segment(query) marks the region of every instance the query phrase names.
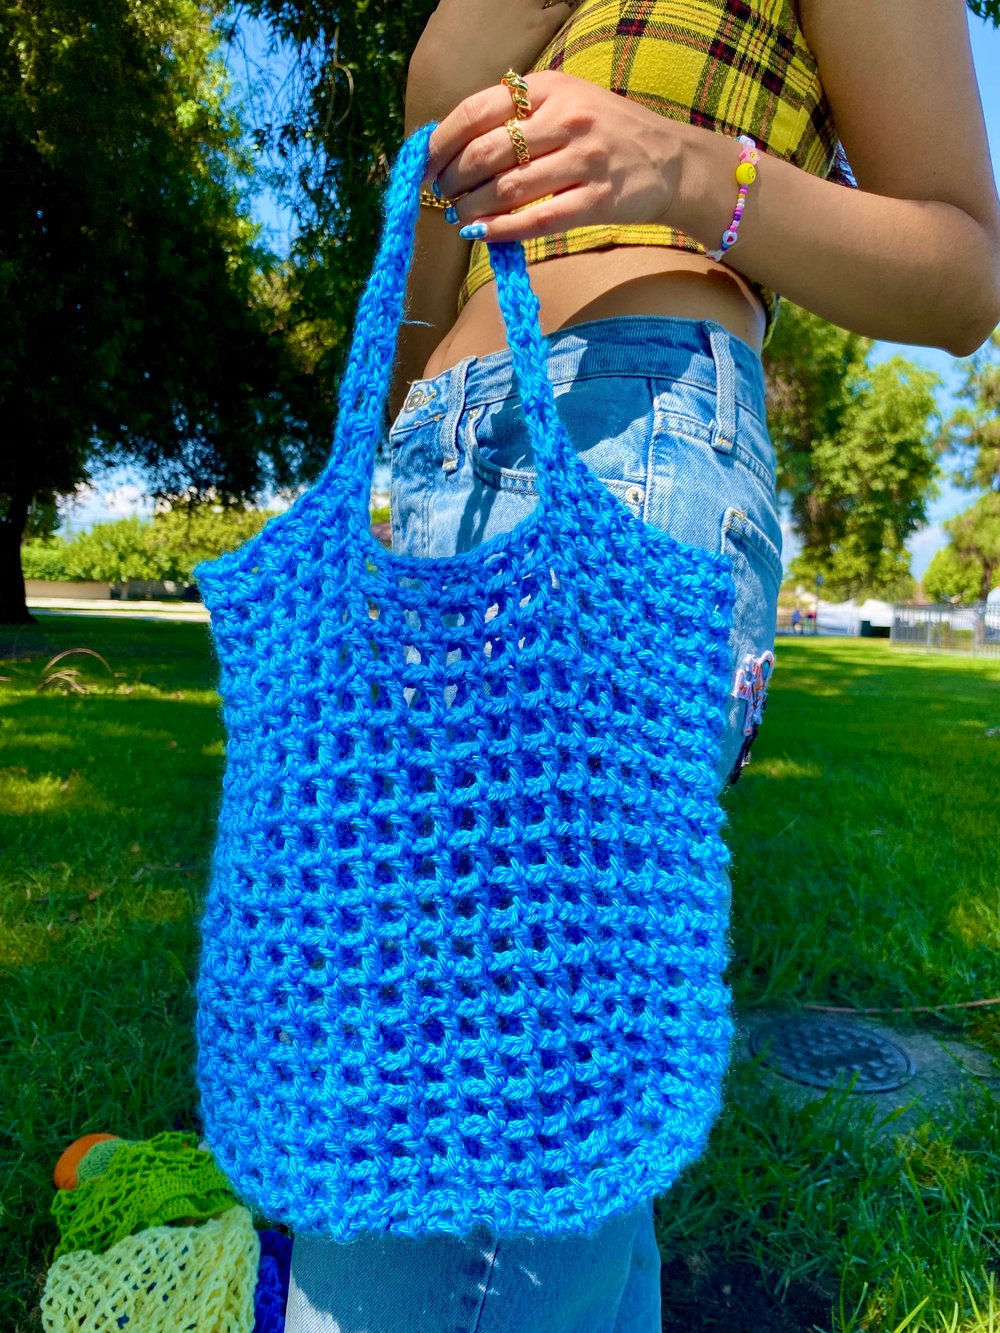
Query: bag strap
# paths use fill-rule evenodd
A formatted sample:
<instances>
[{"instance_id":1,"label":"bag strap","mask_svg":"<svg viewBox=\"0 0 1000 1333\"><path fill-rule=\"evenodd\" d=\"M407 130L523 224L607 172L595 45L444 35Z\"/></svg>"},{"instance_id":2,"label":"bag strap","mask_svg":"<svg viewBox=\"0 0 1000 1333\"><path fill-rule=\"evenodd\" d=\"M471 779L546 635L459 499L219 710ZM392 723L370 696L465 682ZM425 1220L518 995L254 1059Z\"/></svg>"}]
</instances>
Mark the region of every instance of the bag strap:
<instances>
[{"instance_id":1,"label":"bag strap","mask_svg":"<svg viewBox=\"0 0 1000 1333\"><path fill-rule=\"evenodd\" d=\"M414 243L421 180L426 169L428 141L436 126L433 122L418 129L403 143L392 171L384 200L384 224L375 264L359 303L346 370L341 384L334 447L319 484L335 484L349 489L352 547L358 550L357 536L370 528L369 506L376 447L382 431ZM524 414L536 461L540 502L550 518L558 514L557 493L575 453L556 410L554 391L546 372L546 351L539 321L539 303L529 283L523 248L519 242L489 243L488 248ZM543 518L542 529L551 532L553 525Z\"/></svg>"}]
</instances>

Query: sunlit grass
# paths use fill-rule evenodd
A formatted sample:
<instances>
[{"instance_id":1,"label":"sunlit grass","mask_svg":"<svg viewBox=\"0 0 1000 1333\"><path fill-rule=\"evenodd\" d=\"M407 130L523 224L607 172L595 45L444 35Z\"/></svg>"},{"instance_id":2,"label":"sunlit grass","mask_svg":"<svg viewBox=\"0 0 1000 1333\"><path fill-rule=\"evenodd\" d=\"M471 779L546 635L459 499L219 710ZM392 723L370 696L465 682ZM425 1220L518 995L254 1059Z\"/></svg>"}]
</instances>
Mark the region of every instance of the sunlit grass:
<instances>
[{"instance_id":1,"label":"sunlit grass","mask_svg":"<svg viewBox=\"0 0 1000 1333\"><path fill-rule=\"evenodd\" d=\"M38 652L4 661L0 718L0 1178L5 1274L0 1289L0 1329L27 1330L56 1238L49 1215L54 1161L69 1141L92 1130L143 1138L176 1124L193 1128L193 998L197 915L207 877L222 777L223 741L206 625L54 616L40 623ZM880 642L781 641L767 717L749 769L727 798L734 890L732 982L741 1007L809 1002L863 1006L939 1005L1000 995L1000 898L996 830L1000 741L984 734L1000 724L1000 668L986 663L895 652ZM1000 1109L988 1093L969 1096L944 1125L932 1120L898 1140L879 1126L876 1100L867 1119L846 1114L842 1093L797 1110L746 1066L731 1074L726 1108L703 1160L657 1205L662 1253L711 1264L723 1257L753 1263L780 1283L809 1282L820 1295L830 1333L986 1333L996 1326L997 1200L1000 1196ZM91 646L108 662L74 656L84 693L37 687L46 661L75 644ZM996 1049L997 1010L947 1012L950 1035L966 1031Z\"/></svg>"}]
</instances>

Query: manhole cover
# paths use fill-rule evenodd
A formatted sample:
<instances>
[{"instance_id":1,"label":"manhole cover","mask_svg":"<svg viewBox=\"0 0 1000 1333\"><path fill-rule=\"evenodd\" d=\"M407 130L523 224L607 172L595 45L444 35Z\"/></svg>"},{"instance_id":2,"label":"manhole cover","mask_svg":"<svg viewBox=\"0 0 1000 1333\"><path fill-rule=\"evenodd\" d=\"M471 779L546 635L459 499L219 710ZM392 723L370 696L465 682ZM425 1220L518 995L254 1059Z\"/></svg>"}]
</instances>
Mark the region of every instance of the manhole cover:
<instances>
[{"instance_id":1,"label":"manhole cover","mask_svg":"<svg viewBox=\"0 0 1000 1333\"><path fill-rule=\"evenodd\" d=\"M870 1029L849 1022L809 1017L788 1017L765 1023L751 1033L749 1044L753 1055L761 1055L763 1063L785 1077L800 1083L821 1088L846 1087L856 1073L854 1092L886 1092L905 1086L915 1072L912 1060L902 1048Z\"/></svg>"}]
</instances>

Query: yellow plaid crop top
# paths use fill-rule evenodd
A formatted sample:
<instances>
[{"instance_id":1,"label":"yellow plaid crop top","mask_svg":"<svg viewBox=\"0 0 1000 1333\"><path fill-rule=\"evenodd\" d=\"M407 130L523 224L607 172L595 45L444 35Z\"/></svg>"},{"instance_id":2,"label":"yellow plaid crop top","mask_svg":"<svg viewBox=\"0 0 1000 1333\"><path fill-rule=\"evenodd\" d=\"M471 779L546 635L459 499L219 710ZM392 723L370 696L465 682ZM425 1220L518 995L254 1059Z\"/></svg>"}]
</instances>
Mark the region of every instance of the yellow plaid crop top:
<instances>
[{"instance_id":1,"label":"yellow plaid crop top","mask_svg":"<svg viewBox=\"0 0 1000 1333\"><path fill-rule=\"evenodd\" d=\"M829 177L837 156L838 138L814 58L799 27L792 0L585 0L536 60L531 70L559 69L631 98L667 117L731 135L750 134L762 150L782 158L817 176ZM523 242L527 263L577 252L625 244L669 246L703 254L706 248L674 227L630 224L581 227ZM459 312L471 294L493 277L485 242L473 242L469 268L459 293ZM759 284L750 284L762 299L766 316L766 341L774 324L779 297Z\"/></svg>"}]
</instances>

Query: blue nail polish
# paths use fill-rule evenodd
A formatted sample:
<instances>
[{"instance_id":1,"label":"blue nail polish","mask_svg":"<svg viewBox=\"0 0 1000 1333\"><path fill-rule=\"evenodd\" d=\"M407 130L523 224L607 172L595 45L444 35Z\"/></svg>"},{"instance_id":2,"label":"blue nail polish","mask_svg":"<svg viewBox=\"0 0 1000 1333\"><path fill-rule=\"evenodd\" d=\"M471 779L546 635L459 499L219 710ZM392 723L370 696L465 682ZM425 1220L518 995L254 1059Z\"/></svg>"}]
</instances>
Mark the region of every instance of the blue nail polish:
<instances>
[{"instance_id":1,"label":"blue nail polish","mask_svg":"<svg viewBox=\"0 0 1000 1333\"><path fill-rule=\"evenodd\" d=\"M481 221L462 227L459 232L460 239L473 240L483 239L487 236L488 230L487 225Z\"/></svg>"},{"instance_id":2,"label":"blue nail polish","mask_svg":"<svg viewBox=\"0 0 1000 1333\"><path fill-rule=\"evenodd\" d=\"M439 199L443 198L440 185L435 177L431 184L431 190L435 197Z\"/></svg>"},{"instance_id":3,"label":"blue nail polish","mask_svg":"<svg viewBox=\"0 0 1000 1333\"><path fill-rule=\"evenodd\" d=\"M449 206L444 211L444 217L446 221L453 224L458 222L458 215L454 206Z\"/></svg>"}]
</instances>

